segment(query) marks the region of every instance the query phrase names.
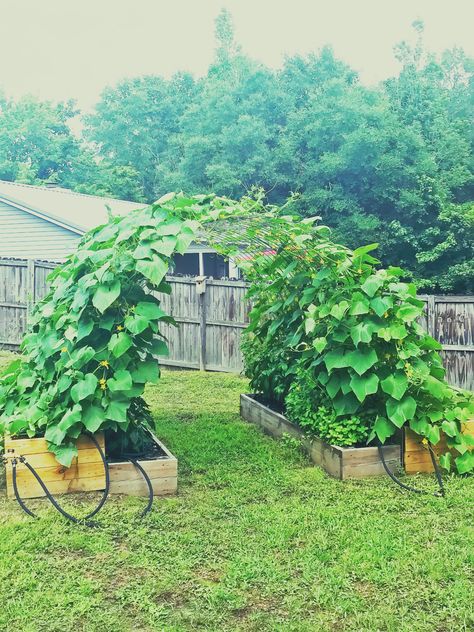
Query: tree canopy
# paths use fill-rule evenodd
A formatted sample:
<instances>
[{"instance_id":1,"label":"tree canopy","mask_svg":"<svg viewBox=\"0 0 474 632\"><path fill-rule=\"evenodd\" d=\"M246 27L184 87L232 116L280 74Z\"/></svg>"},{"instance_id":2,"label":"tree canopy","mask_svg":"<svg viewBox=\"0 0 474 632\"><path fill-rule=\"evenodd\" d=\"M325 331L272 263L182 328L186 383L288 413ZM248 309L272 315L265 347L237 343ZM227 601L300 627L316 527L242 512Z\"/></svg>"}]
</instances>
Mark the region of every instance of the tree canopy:
<instances>
[{"instance_id":1,"label":"tree canopy","mask_svg":"<svg viewBox=\"0 0 474 632\"><path fill-rule=\"evenodd\" d=\"M283 204L291 196L294 210L303 216L319 214L341 242L352 248L368 241L380 243L379 255L384 265L402 265L421 290L470 294L474 289L474 197L472 116L474 100L473 61L460 49L447 50L438 59L423 48L423 24L414 22L414 43L403 42L394 50L401 67L399 74L374 87L361 84L355 71L337 58L328 46L315 55L287 57L281 69L272 70L245 55L235 38L230 14L224 10L216 21L216 53L206 75L200 79L181 72L170 78L151 76L127 79L105 90L93 113L84 117L81 138L71 132L69 123L78 113L73 103L55 105L26 99L15 102L0 98L0 178L36 183L55 178L62 185L84 192L151 202L170 190L183 190L190 194L205 190L237 198L257 187L265 192L267 203Z\"/></svg>"}]
</instances>

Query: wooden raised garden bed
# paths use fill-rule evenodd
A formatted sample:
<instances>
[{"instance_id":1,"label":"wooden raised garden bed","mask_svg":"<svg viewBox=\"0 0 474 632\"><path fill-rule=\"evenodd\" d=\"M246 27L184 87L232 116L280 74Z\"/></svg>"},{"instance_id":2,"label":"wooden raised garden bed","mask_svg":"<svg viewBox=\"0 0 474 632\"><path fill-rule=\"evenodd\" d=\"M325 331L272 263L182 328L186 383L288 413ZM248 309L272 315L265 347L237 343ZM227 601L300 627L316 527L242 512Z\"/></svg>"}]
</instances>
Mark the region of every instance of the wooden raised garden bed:
<instances>
[{"instance_id":1,"label":"wooden raised garden bed","mask_svg":"<svg viewBox=\"0 0 474 632\"><path fill-rule=\"evenodd\" d=\"M427 445L423 444L422 437L411 430L407 428L404 432L403 461L404 467L407 474L424 473L432 473L434 469L429 450ZM447 451L446 436L442 433L441 440L437 445L433 446L433 450L438 457ZM470 420L465 423L464 433L474 436L474 420Z\"/></svg>"},{"instance_id":2,"label":"wooden raised garden bed","mask_svg":"<svg viewBox=\"0 0 474 632\"><path fill-rule=\"evenodd\" d=\"M46 441L42 438L30 439L5 437L5 453L7 457L24 456L35 469L53 495L67 493L96 491L103 490L105 486L105 476L103 463L96 447L88 437L82 436L77 441L78 455L69 469L57 463L53 454L48 451ZM153 458L145 459L138 461L150 477L155 495L165 495L177 493L177 460L159 440L153 436L156 449ZM132 463L127 461L110 461L109 465L110 481L110 493L138 496L148 496L148 488L142 475ZM43 497L44 492L32 474L23 463L17 463L17 483L20 496L25 499ZM7 458L6 470L7 496L14 499L11 458ZM100 446L105 449L104 434L97 434L96 438Z\"/></svg>"},{"instance_id":3,"label":"wooden raised garden bed","mask_svg":"<svg viewBox=\"0 0 474 632\"><path fill-rule=\"evenodd\" d=\"M283 415L273 410L255 399L255 396L243 394L240 401L240 413L244 419L259 426L266 433L274 437L281 437L287 434L300 440L313 463L321 467L330 475L341 480L349 478L361 478L385 473L377 447L346 448L328 444L315 437L309 438L303 430L291 422ZM395 471L401 467L401 446L388 444L383 447L386 462L391 471Z\"/></svg>"}]
</instances>

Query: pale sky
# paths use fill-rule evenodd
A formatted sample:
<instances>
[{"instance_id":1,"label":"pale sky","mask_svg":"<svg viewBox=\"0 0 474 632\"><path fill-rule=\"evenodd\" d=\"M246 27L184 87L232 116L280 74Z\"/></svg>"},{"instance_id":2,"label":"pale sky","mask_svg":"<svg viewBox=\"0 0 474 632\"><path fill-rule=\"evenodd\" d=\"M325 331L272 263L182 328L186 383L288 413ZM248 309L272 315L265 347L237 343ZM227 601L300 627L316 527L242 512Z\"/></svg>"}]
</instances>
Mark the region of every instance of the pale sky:
<instances>
[{"instance_id":1,"label":"pale sky","mask_svg":"<svg viewBox=\"0 0 474 632\"><path fill-rule=\"evenodd\" d=\"M99 97L103 88L124 78L146 74L170 75L179 70L186 70L200 76L206 71L214 52L214 19L222 7L227 7L233 15L237 38L244 52L272 67L280 66L285 55L315 51L330 43L337 55L357 70L365 83L374 83L397 72L398 66L392 51L395 43L411 37L411 23L419 18L425 22L425 43L434 53L458 44L474 56L472 28L474 21L474 0L74 0L0 0L0 87L12 98L31 93L43 99L60 100L75 98L83 109L89 109Z\"/></svg>"}]
</instances>

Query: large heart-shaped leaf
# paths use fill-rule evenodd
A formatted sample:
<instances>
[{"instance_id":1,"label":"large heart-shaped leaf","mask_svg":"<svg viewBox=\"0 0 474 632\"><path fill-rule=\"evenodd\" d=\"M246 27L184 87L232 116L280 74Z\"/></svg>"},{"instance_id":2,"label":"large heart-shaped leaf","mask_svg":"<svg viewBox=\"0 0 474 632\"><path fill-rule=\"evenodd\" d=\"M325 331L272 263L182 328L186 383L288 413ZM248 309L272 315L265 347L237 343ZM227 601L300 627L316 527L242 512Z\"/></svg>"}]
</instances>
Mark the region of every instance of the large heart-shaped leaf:
<instances>
[{"instance_id":1,"label":"large heart-shaped leaf","mask_svg":"<svg viewBox=\"0 0 474 632\"><path fill-rule=\"evenodd\" d=\"M135 335L139 334L149 327L150 321L142 316L136 314L125 317L124 324L128 331Z\"/></svg>"},{"instance_id":2,"label":"large heart-shaped leaf","mask_svg":"<svg viewBox=\"0 0 474 632\"><path fill-rule=\"evenodd\" d=\"M35 374L31 373L26 372L28 371L22 371L24 372L20 373L17 379L17 384L19 388L25 389L29 388L33 386L36 380Z\"/></svg>"},{"instance_id":3,"label":"large heart-shaped leaf","mask_svg":"<svg viewBox=\"0 0 474 632\"><path fill-rule=\"evenodd\" d=\"M409 428L419 435L424 437L429 430L430 424L426 416L423 415L419 417L414 418L409 421Z\"/></svg>"},{"instance_id":4,"label":"large heart-shaped leaf","mask_svg":"<svg viewBox=\"0 0 474 632\"><path fill-rule=\"evenodd\" d=\"M81 420L84 425L89 432L95 433L99 429L106 418L104 409L102 407L95 404L85 405L82 415Z\"/></svg>"},{"instance_id":5,"label":"large heart-shaped leaf","mask_svg":"<svg viewBox=\"0 0 474 632\"><path fill-rule=\"evenodd\" d=\"M345 366L350 366L360 375L364 374L369 369L379 360L374 349L366 347L367 348L359 348L346 355L347 365Z\"/></svg>"},{"instance_id":6,"label":"large heart-shaped leaf","mask_svg":"<svg viewBox=\"0 0 474 632\"><path fill-rule=\"evenodd\" d=\"M141 362L138 366L132 373L133 382L142 383L150 382L155 384L159 378L159 366L157 362L153 360L147 360L149 361Z\"/></svg>"},{"instance_id":7,"label":"large heart-shaped leaf","mask_svg":"<svg viewBox=\"0 0 474 632\"><path fill-rule=\"evenodd\" d=\"M474 451L466 451L462 455L455 458L455 462L457 470L459 474L464 474L473 470L474 468Z\"/></svg>"},{"instance_id":8,"label":"large heart-shaped leaf","mask_svg":"<svg viewBox=\"0 0 474 632\"><path fill-rule=\"evenodd\" d=\"M355 396L351 394L344 394L340 393L333 401L333 406L337 416L350 415L356 413L360 406L359 402Z\"/></svg>"},{"instance_id":9,"label":"large heart-shaped leaf","mask_svg":"<svg viewBox=\"0 0 474 632\"><path fill-rule=\"evenodd\" d=\"M176 252L180 254L184 254L188 249L190 245L195 238L195 233L191 229L187 227L183 227L182 231L177 237L176 248Z\"/></svg>"},{"instance_id":10,"label":"large heart-shaped leaf","mask_svg":"<svg viewBox=\"0 0 474 632\"><path fill-rule=\"evenodd\" d=\"M127 412L130 402L122 400L112 400L107 408L105 415L106 419L119 422L123 422L127 421Z\"/></svg>"},{"instance_id":11,"label":"large heart-shaped leaf","mask_svg":"<svg viewBox=\"0 0 474 632\"><path fill-rule=\"evenodd\" d=\"M108 387L112 392L117 391L125 391L129 390L132 386L132 377L129 371L125 370L119 370L114 373L113 378L110 378L107 382Z\"/></svg>"},{"instance_id":12,"label":"large heart-shaped leaf","mask_svg":"<svg viewBox=\"0 0 474 632\"><path fill-rule=\"evenodd\" d=\"M62 430L56 423L55 425L48 426L45 432L45 439L50 443L56 445L60 445L64 439L66 435L66 430Z\"/></svg>"},{"instance_id":13,"label":"large heart-shaped leaf","mask_svg":"<svg viewBox=\"0 0 474 632\"><path fill-rule=\"evenodd\" d=\"M406 303L398 308L397 313L397 317L406 322L410 322L416 319L420 316L424 308L413 305Z\"/></svg>"},{"instance_id":14,"label":"large heart-shaped leaf","mask_svg":"<svg viewBox=\"0 0 474 632\"><path fill-rule=\"evenodd\" d=\"M157 255L153 255L151 260L146 259L138 261L136 265L137 271L150 280L153 285L158 286L159 284L165 276L168 270L168 265L162 258Z\"/></svg>"},{"instance_id":15,"label":"large heart-shaped leaf","mask_svg":"<svg viewBox=\"0 0 474 632\"><path fill-rule=\"evenodd\" d=\"M332 307L330 313L332 316L338 320L341 320L344 316L344 315L349 308L349 304L348 302L344 300L337 304Z\"/></svg>"},{"instance_id":16,"label":"large heart-shaped leaf","mask_svg":"<svg viewBox=\"0 0 474 632\"><path fill-rule=\"evenodd\" d=\"M365 314L369 312L369 302L366 296L359 292L355 292L352 297L350 311L349 310L350 315L360 315Z\"/></svg>"},{"instance_id":17,"label":"large heart-shaped leaf","mask_svg":"<svg viewBox=\"0 0 474 632\"><path fill-rule=\"evenodd\" d=\"M176 236L165 236L160 240L155 240L151 242L150 246L154 251L167 257L171 256L175 249L177 244L177 240Z\"/></svg>"},{"instance_id":18,"label":"large heart-shaped leaf","mask_svg":"<svg viewBox=\"0 0 474 632\"><path fill-rule=\"evenodd\" d=\"M52 444L60 445L64 439L68 430L81 420L81 406L77 404L71 409L67 409L63 416L58 424L48 426L45 433L45 439Z\"/></svg>"},{"instance_id":19,"label":"large heart-shaped leaf","mask_svg":"<svg viewBox=\"0 0 474 632\"><path fill-rule=\"evenodd\" d=\"M358 346L360 342L367 343L371 342L372 334L370 328L365 322L361 322L351 328L351 334L350 334L355 346Z\"/></svg>"},{"instance_id":20,"label":"large heart-shaped leaf","mask_svg":"<svg viewBox=\"0 0 474 632\"><path fill-rule=\"evenodd\" d=\"M374 297L370 302L370 306L379 317L382 317L393 305L393 299L390 297Z\"/></svg>"},{"instance_id":21,"label":"large heart-shaped leaf","mask_svg":"<svg viewBox=\"0 0 474 632\"><path fill-rule=\"evenodd\" d=\"M401 401L391 398L388 399L386 403L386 410L389 418L397 427L401 428L406 421L413 419L417 406L416 402L412 396L405 396Z\"/></svg>"},{"instance_id":22,"label":"large heart-shaped leaf","mask_svg":"<svg viewBox=\"0 0 474 632\"><path fill-rule=\"evenodd\" d=\"M164 340L157 339L155 338L152 342L151 349L151 353L155 356L168 356L169 354L169 350L168 346Z\"/></svg>"},{"instance_id":23,"label":"large heart-shaped leaf","mask_svg":"<svg viewBox=\"0 0 474 632\"><path fill-rule=\"evenodd\" d=\"M329 371L335 368L342 368L350 366L350 361L348 358L349 354L345 354L344 349L337 349L324 354L324 362L328 371Z\"/></svg>"},{"instance_id":24,"label":"large heart-shaped leaf","mask_svg":"<svg viewBox=\"0 0 474 632\"><path fill-rule=\"evenodd\" d=\"M396 426L389 420L382 416L378 415L375 422L373 430L378 438L383 443L390 437L394 434L396 430Z\"/></svg>"},{"instance_id":25,"label":"large heart-shaped leaf","mask_svg":"<svg viewBox=\"0 0 474 632\"><path fill-rule=\"evenodd\" d=\"M452 464L452 453L448 452L445 454L440 455L439 459L439 463L442 468L449 472L451 470Z\"/></svg>"},{"instance_id":26,"label":"large heart-shaped leaf","mask_svg":"<svg viewBox=\"0 0 474 632\"><path fill-rule=\"evenodd\" d=\"M125 332L121 332L112 336L108 344L108 348L116 358L121 357L132 345L132 339L130 335Z\"/></svg>"},{"instance_id":27,"label":"large heart-shaped leaf","mask_svg":"<svg viewBox=\"0 0 474 632\"><path fill-rule=\"evenodd\" d=\"M428 428L425 432L425 435L428 440L434 445L438 444L440 440L441 436L441 431L439 426L430 424Z\"/></svg>"},{"instance_id":28,"label":"large heart-shaped leaf","mask_svg":"<svg viewBox=\"0 0 474 632\"><path fill-rule=\"evenodd\" d=\"M148 302L143 301L138 303L135 309L135 313L149 320L157 320L167 315L160 307L157 303L153 302Z\"/></svg>"},{"instance_id":29,"label":"large heart-shaped leaf","mask_svg":"<svg viewBox=\"0 0 474 632\"><path fill-rule=\"evenodd\" d=\"M428 392L434 397L439 400L443 400L445 397L449 397L451 394L451 390L449 386L443 381L439 380L431 375L426 375L425 379L423 383L423 388Z\"/></svg>"},{"instance_id":30,"label":"large heart-shaped leaf","mask_svg":"<svg viewBox=\"0 0 474 632\"><path fill-rule=\"evenodd\" d=\"M375 394L378 389L379 379L377 375L373 373L368 374L360 375L353 375L350 381L350 386L352 390L355 394L359 401L362 403L368 395Z\"/></svg>"},{"instance_id":31,"label":"large heart-shaped leaf","mask_svg":"<svg viewBox=\"0 0 474 632\"><path fill-rule=\"evenodd\" d=\"M79 402L88 397L94 393L97 387L98 381L97 377L94 374L90 373L85 375L84 379L78 381L71 389L71 396L74 402Z\"/></svg>"},{"instance_id":32,"label":"large heart-shaped leaf","mask_svg":"<svg viewBox=\"0 0 474 632\"><path fill-rule=\"evenodd\" d=\"M143 259L147 259L151 258L153 254L150 243L149 241L142 241L136 248L132 254L133 257L138 260Z\"/></svg>"},{"instance_id":33,"label":"large heart-shaped leaf","mask_svg":"<svg viewBox=\"0 0 474 632\"><path fill-rule=\"evenodd\" d=\"M383 282L379 277L375 275L370 275L364 282L361 286L361 288L369 297L373 297L379 288L382 286Z\"/></svg>"},{"instance_id":34,"label":"large heart-shaped leaf","mask_svg":"<svg viewBox=\"0 0 474 632\"><path fill-rule=\"evenodd\" d=\"M92 301L93 304L100 313L104 313L109 306L119 297L121 288L120 280L117 280L110 284L100 284L96 289Z\"/></svg>"},{"instance_id":35,"label":"large heart-shaped leaf","mask_svg":"<svg viewBox=\"0 0 474 632\"><path fill-rule=\"evenodd\" d=\"M401 399L405 393L408 387L408 381L406 376L402 371L398 371L381 381L381 387L383 391L397 400Z\"/></svg>"},{"instance_id":36,"label":"large heart-shaped leaf","mask_svg":"<svg viewBox=\"0 0 474 632\"><path fill-rule=\"evenodd\" d=\"M71 465L74 458L78 456L78 450L76 445L72 441L62 445L51 445L50 448L54 454L58 462L65 467L69 468Z\"/></svg>"},{"instance_id":37,"label":"large heart-shaped leaf","mask_svg":"<svg viewBox=\"0 0 474 632\"><path fill-rule=\"evenodd\" d=\"M183 222L179 220L171 219L172 220L165 221L161 223L156 227L155 231L156 235L176 235L183 230Z\"/></svg>"}]
</instances>

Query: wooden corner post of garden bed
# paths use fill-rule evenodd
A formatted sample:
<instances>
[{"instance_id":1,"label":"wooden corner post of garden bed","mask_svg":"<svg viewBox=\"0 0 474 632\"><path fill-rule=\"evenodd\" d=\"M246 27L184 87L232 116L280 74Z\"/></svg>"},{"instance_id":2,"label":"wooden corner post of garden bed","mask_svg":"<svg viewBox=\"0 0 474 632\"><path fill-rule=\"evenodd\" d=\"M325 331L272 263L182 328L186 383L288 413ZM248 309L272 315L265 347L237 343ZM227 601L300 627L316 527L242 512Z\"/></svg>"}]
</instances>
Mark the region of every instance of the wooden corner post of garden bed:
<instances>
[{"instance_id":1,"label":"wooden corner post of garden bed","mask_svg":"<svg viewBox=\"0 0 474 632\"><path fill-rule=\"evenodd\" d=\"M149 477L153 488L154 496L172 495L177 493L178 469L178 459L168 450L169 449L152 434L152 439L163 454L155 459L137 460ZM110 479L110 493L137 496L148 496L149 490L143 476L131 462L127 461L109 463Z\"/></svg>"},{"instance_id":2,"label":"wooden corner post of garden bed","mask_svg":"<svg viewBox=\"0 0 474 632\"><path fill-rule=\"evenodd\" d=\"M408 428L404 428L403 460L404 468L407 474L424 473L432 473L434 470L432 461L428 447L423 441L423 437L417 434ZM433 446L433 451L437 457L448 451L446 436L442 432L440 442ZM474 419L464 422L463 433L474 436Z\"/></svg>"}]
</instances>

